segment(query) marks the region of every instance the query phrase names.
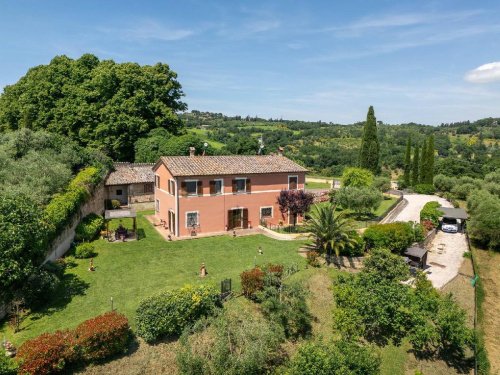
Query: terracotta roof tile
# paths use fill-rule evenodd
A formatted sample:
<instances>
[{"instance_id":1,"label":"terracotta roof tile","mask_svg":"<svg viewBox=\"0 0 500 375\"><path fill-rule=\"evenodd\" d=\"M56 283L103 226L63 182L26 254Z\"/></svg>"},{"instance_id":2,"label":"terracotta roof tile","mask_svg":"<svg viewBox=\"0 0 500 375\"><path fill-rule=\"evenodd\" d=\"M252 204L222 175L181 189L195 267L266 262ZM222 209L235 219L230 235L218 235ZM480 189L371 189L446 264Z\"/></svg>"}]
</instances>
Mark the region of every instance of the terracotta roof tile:
<instances>
[{"instance_id":1,"label":"terracotta roof tile","mask_svg":"<svg viewBox=\"0 0 500 375\"><path fill-rule=\"evenodd\" d=\"M123 185L135 183L154 183L154 175L153 168L154 164L150 163L114 163L115 170L110 173L107 178L105 184L106 186L115 185Z\"/></svg>"},{"instance_id":2,"label":"terracotta roof tile","mask_svg":"<svg viewBox=\"0 0 500 375\"><path fill-rule=\"evenodd\" d=\"M237 156L167 156L161 157L161 161L169 170L173 176L191 176L214 175L260 174L265 173L279 173L306 172L307 169L287 158L279 155L239 155Z\"/></svg>"}]
</instances>

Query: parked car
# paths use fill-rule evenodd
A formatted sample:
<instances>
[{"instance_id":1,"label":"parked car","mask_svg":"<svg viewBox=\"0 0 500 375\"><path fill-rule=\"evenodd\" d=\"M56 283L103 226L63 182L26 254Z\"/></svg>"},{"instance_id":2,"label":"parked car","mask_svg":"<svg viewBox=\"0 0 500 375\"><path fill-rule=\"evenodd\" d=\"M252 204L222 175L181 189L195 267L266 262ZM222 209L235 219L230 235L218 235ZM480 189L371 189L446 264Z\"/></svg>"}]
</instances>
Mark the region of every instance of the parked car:
<instances>
[{"instance_id":1,"label":"parked car","mask_svg":"<svg viewBox=\"0 0 500 375\"><path fill-rule=\"evenodd\" d=\"M457 233L458 231L458 224L457 219L451 218L443 218L441 228L443 232L452 233Z\"/></svg>"}]
</instances>

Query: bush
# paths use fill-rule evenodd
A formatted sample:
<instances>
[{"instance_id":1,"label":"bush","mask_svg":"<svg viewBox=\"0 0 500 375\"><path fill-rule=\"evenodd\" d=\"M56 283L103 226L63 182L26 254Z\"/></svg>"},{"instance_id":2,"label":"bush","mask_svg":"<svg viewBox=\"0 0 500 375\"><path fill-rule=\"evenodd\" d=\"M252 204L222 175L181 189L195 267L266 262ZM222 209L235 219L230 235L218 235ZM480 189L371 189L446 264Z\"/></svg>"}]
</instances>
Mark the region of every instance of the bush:
<instances>
[{"instance_id":1,"label":"bush","mask_svg":"<svg viewBox=\"0 0 500 375\"><path fill-rule=\"evenodd\" d=\"M264 280L265 272L257 267L250 270L242 272L240 275L241 280L242 292L247 298L255 298L255 294L263 289L264 285Z\"/></svg>"},{"instance_id":2,"label":"bush","mask_svg":"<svg viewBox=\"0 0 500 375\"><path fill-rule=\"evenodd\" d=\"M80 324L75 330L75 343L78 351L78 355L80 359L86 362L94 362L122 352L126 351L128 342L130 335L130 329L127 318L123 315L116 312L109 312L88 320Z\"/></svg>"},{"instance_id":3,"label":"bush","mask_svg":"<svg viewBox=\"0 0 500 375\"><path fill-rule=\"evenodd\" d=\"M121 202L118 200L113 199L112 201L111 199L111 205L112 209L119 209L121 206Z\"/></svg>"},{"instance_id":4,"label":"bush","mask_svg":"<svg viewBox=\"0 0 500 375\"><path fill-rule=\"evenodd\" d=\"M17 366L15 361L5 356L3 352L1 352L0 355L0 375L16 375L17 373Z\"/></svg>"},{"instance_id":5,"label":"bush","mask_svg":"<svg viewBox=\"0 0 500 375\"><path fill-rule=\"evenodd\" d=\"M183 288L165 291L147 298L141 301L136 313L137 333L148 342L152 342L163 336L170 336L180 334L184 328L193 323L201 317L214 314L220 305L219 295L217 290L212 287L203 285L197 286L192 286L188 285Z\"/></svg>"},{"instance_id":6,"label":"bush","mask_svg":"<svg viewBox=\"0 0 500 375\"><path fill-rule=\"evenodd\" d=\"M421 194L425 194L429 195L434 194L435 190L434 186L431 184L419 184L415 186L414 187L414 191L417 193Z\"/></svg>"},{"instance_id":7,"label":"bush","mask_svg":"<svg viewBox=\"0 0 500 375\"><path fill-rule=\"evenodd\" d=\"M454 196L458 199L465 200L472 191L477 189L476 185L472 183L463 183L465 184L460 184L453 187L451 191Z\"/></svg>"},{"instance_id":8,"label":"bush","mask_svg":"<svg viewBox=\"0 0 500 375\"><path fill-rule=\"evenodd\" d=\"M310 266L315 267L319 267L320 265L318 258L320 255L318 252L314 251L308 251L307 254L307 261Z\"/></svg>"},{"instance_id":9,"label":"bush","mask_svg":"<svg viewBox=\"0 0 500 375\"><path fill-rule=\"evenodd\" d=\"M373 187L374 187L381 192L385 192L391 189L391 181L389 177L377 176L376 178L375 176L373 183Z\"/></svg>"},{"instance_id":10,"label":"bush","mask_svg":"<svg viewBox=\"0 0 500 375\"><path fill-rule=\"evenodd\" d=\"M82 243L78 245L77 245L75 249L75 258L82 259L90 258L95 256L95 246L91 243Z\"/></svg>"},{"instance_id":11,"label":"bush","mask_svg":"<svg viewBox=\"0 0 500 375\"><path fill-rule=\"evenodd\" d=\"M467 207L471 216L471 217L468 223L468 233L474 240L491 249L495 250L500 248L500 218L498 214L500 211L500 198L480 189L471 193L467 201Z\"/></svg>"},{"instance_id":12,"label":"bush","mask_svg":"<svg viewBox=\"0 0 500 375\"><path fill-rule=\"evenodd\" d=\"M366 169L354 167L344 169L342 176L342 187L369 187L373 185L374 176L372 172Z\"/></svg>"},{"instance_id":13,"label":"bush","mask_svg":"<svg viewBox=\"0 0 500 375\"><path fill-rule=\"evenodd\" d=\"M101 216L94 213L91 213L84 218L78 225L75 231L75 237L76 241L83 242L88 242L94 240L104 224L104 218Z\"/></svg>"},{"instance_id":14,"label":"bush","mask_svg":"<svg viewBox=\"0 0 500 375\"><path fill-rule=\"evenodd\" d=\"M370 214L374 210L378 208L383 199L382 193L373 187L343 187L335 194L335 200L345 209L349 209L359 214Z\"/></svg>"},{"instance_id":15,"label":"bush","mask_svg":"<svg viewBox=\"0 0 500 375\"><path fill-rule=\"evenodd\" d=\"M54 274L49 272L42 268L43 269L35 269L33 273L28 278L21 288L20 293L24 300L26 306L32 309L37 309L44 305L50 298L60 284L60 279Z\"/></svg>"},{"instance_id":16,"label":"bush","mask_svg":"<svg viewBox=\"0 0 500 375\"><path fill-rule=\"evenodd\" d=\"M440 174L439 174L435 176L433 181L436 188L437 189L442 192L451 192L452 188L457 184L457 180L455 177L451 177Z\"/></svg>"},{"instance_id":17,"label":"bush","mask_svg":"<svg viewBox=\"0 0 500 375\"><path fill-rule=\"evenodd\" d=\"M376 224L368 227L362 236L368 249L377 248L385 248L389 249L393 252L402 253L414 242L417 242L423 240L423 233L421 233L421 228L418 227L414 228L412 223L402 222L393 222L395 223L383 224Z\"/></svg>"},{"instance_id":18,"label":"bush","mask_svg":"<svg viewBox=\"0 0 500 375\"><path fill-rule=\"evenodd\" d=\"M57 331L53 333L46 333L25 342L18 350L17 356L20 360L19 374L33 374L40 375L51 374L61 372L68 363L76 360L76 354L74 350L74 337L72 331Z\"/></svg>"},{"instance_id":19,"label":"bush","mask_svg":"<svg viewBox=\"0 0 500 375\"><path fill-rule=\"evenodd\" d=\"M439 223L439 217L441 217L443 213L443 212L437 209L442 206L441 205L441 204L436 201L430 201L425 204L420 212L420 220L421 222L428 221L432 222L433 226L437 227Z\"/></svg>"}]
</instances>

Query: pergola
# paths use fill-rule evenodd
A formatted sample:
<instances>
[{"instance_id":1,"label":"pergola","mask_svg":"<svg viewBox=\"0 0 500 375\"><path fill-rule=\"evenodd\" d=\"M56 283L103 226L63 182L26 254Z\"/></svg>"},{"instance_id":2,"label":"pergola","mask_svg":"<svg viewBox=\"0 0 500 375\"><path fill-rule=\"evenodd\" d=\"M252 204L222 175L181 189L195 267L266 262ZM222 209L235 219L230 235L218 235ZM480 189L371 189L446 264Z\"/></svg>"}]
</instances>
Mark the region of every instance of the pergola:
<instances>
[{"instance_id":1,"label":"pergola","mask_svg":"<svg viewBox=\"0 0 500 375\"><path fill-rule=\"evenodd\" d=\"M136 211L132 209L120 209L116 210L105 210L106 233L109 240L109 222L114 219L118 219L131 218L133 219L133 226L132 230L134 238L137 239Z\"/></svg>"},{"instance_id":2,"label":"pergola","mask_svg":"<svg viewBox=\"0 0 500 375\"><path fill-rule=\"evenodd\" d=\"M426 266L427 258L427 250L423 248L417 247L410 247L405 251L404 255L409 259L411 263L417 264L420 268L424 268Z\"/></svg>"},{"instance_id":3,"label":"pergola","mask_svg":"<svg viewBox=\"0 0 500 375\"><path fill-rule=\"evenodd\" d=\"M444 218L460 220L460 230L463 230L464 225L465 221L469 218L465 210L461 208L459 208L439 207L438 210L444 213L442 216Z\"/></svg>"}]
</instances>

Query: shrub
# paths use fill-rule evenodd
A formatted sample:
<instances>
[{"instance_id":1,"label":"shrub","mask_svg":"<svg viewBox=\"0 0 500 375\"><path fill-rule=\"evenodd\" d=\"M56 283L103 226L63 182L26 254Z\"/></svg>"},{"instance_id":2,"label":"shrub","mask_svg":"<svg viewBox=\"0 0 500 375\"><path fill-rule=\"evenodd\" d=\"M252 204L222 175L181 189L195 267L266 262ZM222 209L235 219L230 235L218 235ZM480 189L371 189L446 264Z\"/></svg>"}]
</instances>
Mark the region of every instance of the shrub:
<instances>
[{"instance_id":1,"label":"shrub","mask_svg":"<svg viewBox=\"0 0 500 375\"><path fill-rule=\"evenodd\" d=\"M376 224L368 227L363 236L367 248L385 248L389 249L393 252L402 253L414 242L422 241L423 237L423 233L421 233L421 228L414 228L412 223L402 222L393 222L395 223L383 224Z\"/></svg>"},{"instance_id":2,"label":"shrub","mask_svg":"<svg viewBox=\"0 0 500 375\"><path fill-rule=\"evenodd\" d=\"M477 189L476 185L472 183L463 183L465 184L460 184L453 187L451 191L454 196L458 199L465 200L468 196L470 192Z\"/></svg>"},{"instance_id":3,"label":"shrub","mask_svg":"<svg viewBox=\"0 0 500 375\"><path fill-rule=\"evenodd\" d=\"M455 177L451 177L440 174L439 174L435 176L433 181L436 188L437 189L442 192L451 192L452 188L457 184L457 180Z\"/></svg>"},{"instance_id":4,"label":"shrub","mask_svg":"<svg viewBox=\"0 0 500 375\"><path fill-rule=\"evenodd\" d=\"M7 357L1 351L0 356L0 375L16 375L17 373L17 366L15 361Z\"/></svg>"},{"instance_id":5,"label":"shrub","mask_svg":"<svg viewBox=\"0 0 500 375\"><path fill-rule=\"evenodd\" d=\"M320 265L318 258L320 254L318 252L314 251L308 251L307 254L307 260L308 264L314 267L319 267Z\"/></svg>"},{"instance_id":6,"label":"shrub","mask_svg":"<svg viewBox=\"0 0 500 375\"><path fill-rule=\"evenodd\" d=\"M127 318L123 315L116 312L109 312L91 319L87 320L79 325L74 332L75 336L75 343L78 351L78 355L80 359L86 362L94 362L119 353L126 351L130 333L130 329Z\"/></svg>"},{"instance_id":7,"label":"shrub","mask_svg":"<svg viewBox=\"0 0 500 375\"><path fill-rule=\"evenodd\" d=\"M184 328L204 316L208 316L214 314L220 305L219 295L217 290L212 287L203 285L197 286L192 286L188 285L183 288L165 291L147 298L141 301L137 310L136 318L137 328L137 333L148 342L152 342L163 336L170 336L180 334Z\"/></svg>"},{"instance_id":8,"label":"shrub","mask_svg":"<svg viewBox=\"0 0 500 375\"><path fill-rule=\"evenodd\" d=\"M368 214L378 208L383 199L382 193L373 187L342 187L336 194L335 199L343 208L352 210L359 214Z\"/></svg>"},{"instance_id":9,"label":"shrub","mask_svg":"<svg viewBox=\"0 0 500 375\"><path fill-rule=\"evenodd\" d=\"M442 205L436 201L430 201L425 204L420 212L420 222L429 221L434 225L432 226L437 227L439 222L439 217L444 213L441 211L437 209Z\"/></svg>"},{"instance_id":10,"label":"shrub","mask_svg":"<svg viewBox=\"0 0 500 375\"><path fill-rule=\"evenodd\" d=\"M382 192L385 192L391 189L391 181L389 177L379 176L378 176L374 178L373 185L375 188Z\"/></svg>"},{"instance_id":11,"label":"shrub","mask_svg":"<svg viewBox=\"0 0 500 375\"><path fill-rule=\"evenodd\" d=\"M76 241L83 242L88 242L94 240L104 224L104 218L101 216L94 213L91 213L84 218L78 225L75 231L75 237Z\"/></svg>"},{"instance_id":12,"label":"shrub","mask_svg":"<svg viewBox=\"0 0 500 375\"><path fill-rule=\"evenodd\" d=\"M260 269L256 267L250 270L242 272L240 275L241 280L242 292L247 298L254 298L256 293L262 290L264 286L264 280L265 272Z\"/></svg>"},{"instance_id":13,"label":"shrub","mask_svg":"<svg viewBox=\"0 0 500 375\"><path fill-rule=\"evenodd\" d=\"M432 194L435 192L435 189L433 185L431 184L419 184L415 186L414 185L414 190L416 193L423 194L431 195Z\"/></svg>"},{"instance_id":14,"label":"shrub","mask_svg":"<svg viewBox=\"0 0 500 375\"><path fill-rule=\"evenodd\" d=\"M374 176L372 172L366 169L354 167L344 169L342 176L342 186L345 187L351 186L352 187L369 187L373 185Z\"/></svg>"},{"instance_id":15,"label":"shrub","mask_svg":"<svg viewBox=\"0 0 500 375\"><path fill-rule=\"evenodd\" d=\"M112 201L111 199L111 205L112 209L119 209L121 206L121 202L118 200L113 199Z\"/></svg>"},{"instance_id":16,"label":"shrub","mask_svg":"<svg viewBox=\"0 0 500 375\"><path fill-rule=\"evenodd\" d=\"M78 245L77 245L75 249L75 257L81 259L83 259L90 258L95 256L95 246L91 243L82 243Z\"/></svg>"},{"instance_id":17,"label":"shrub","mask_svg":"<svg viewBox=\"0 0 500 375\"><path fill-rule=\"evenodd\" d=\"M60 280L55 274L49 272L42 268L40 269L36 269L28 278L21 288L20 293L24 300L26 306L32 309L37 309L44 305L59 286Z\"/></svg>"},{"instance_id":18,"label":"shrub","mask_svg":"<svg viewBox=\"0 0 500 375\"><path fill-rule=\"evenodd\" d=\"M46 333L25 342L18 350L17 356L20 360L19 374L33 374L40 375L51 374L61 372L68 363L76 359L76 354L73 347L74 338L71 331L57 331L53 333Z\"/></svg>"}]
</instances>

